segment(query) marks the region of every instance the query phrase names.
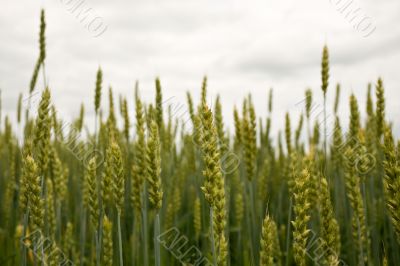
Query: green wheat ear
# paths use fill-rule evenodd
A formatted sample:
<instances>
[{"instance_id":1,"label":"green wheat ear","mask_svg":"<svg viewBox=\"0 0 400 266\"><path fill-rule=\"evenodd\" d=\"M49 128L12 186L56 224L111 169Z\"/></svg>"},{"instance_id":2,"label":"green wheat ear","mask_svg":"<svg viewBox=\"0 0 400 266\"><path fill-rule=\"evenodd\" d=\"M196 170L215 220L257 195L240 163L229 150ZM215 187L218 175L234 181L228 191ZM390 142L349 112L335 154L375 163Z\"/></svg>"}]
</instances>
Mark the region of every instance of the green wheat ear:
<instances>
[{"instance_id":1,"label":"green wheat ear","mask_svg":"<svg viewBox=\"0 0 400 266\"><path fill-rule=\"evenodd\" d=\"M49 112L50 110L49 105L50 107L50 92L47 87L42 94L42 97L39 105L38 116L36 120L36 127L34 139L33 144L37 151L37 158L38 164L40 168L40 172L43 176L46 173L49 161L50 141L51 119Z\"/></svg>"},{"instance_id":2,"label":"green wheat ear","mask_svg":"<svg viewBox=\"0 0 400 266\"><path fill-rule=\"evenodd\" d=\"M305 93L305 102L306 116L308 120L310 118L312 103L313 99L312 97L312 93L311 89L307 89Z\"/></svg>"},{"instance_id":3,"label":"green wheat ear","mask_svg":"<svg viewBox=\"0 0 400 266\"><path fill-rule=\"evenodd\" d=\"M353 212L351 222L352 220L352 230L353 238L355 241L355 248L359 263L366 263L368 258L369 250L369 240L368 229L367 229L364 203L360 187L360 178L357 171L354 158L358 158L360 156L350 145L345 152L345 157L347 158L345 177L346 192L349 199L351 208Z\"/></svg>"},{"instance_id":4,"label":"green wheat ear","mask_svg":"<svg viewBox=\"0 0 400 266\"><path fill-rule=\"evenodd\" d=\"M271 113L272 113L273 103L273 91L272 87L269 91L268 102L268 112Z\"/></svg>"},{"instance_id":5,"label":"green wheat ear","mask_svg":"<svg viewBox=\"0 0 400 266\"><path fill-rule=\"evenodd\" d=\"M156 78L156 83L155 81L156 87L156 94L155 113L155 117L158 128L161 130L163 126L163 109L162 104L163 106L162 98L161 83L159 78Z\"/></svg>"},{"instance_id":6,"label":"green wheat ear","mask_svg":"<svg viewBox=\"0 0 400 266\"><path fill-rule=\"evenodd\" d=\"M30 85L30 91L28 92L32 93L34 90L36 85L37 79L40 69L41 64L40 60L37 60L37 61L34 67L34 71L31 78Z\"/></svg>"},{"instance_id":7,"label":"green wheat ear","mask_svg":"<svg viewBox=\"0 0 400 266\"><path fill-rule=\"evenodd\" d=\"M292 152L291 129L291 125L289 113L286 113L285 120L285 133L286 143L288 154L291 154Z\"/></svg>"},{"instance_id":8,"label":"green wheat ear","mask_svg":"<svg viewBox=\"0 0 400 266\"><path fill-rule=\"evenodd\" d=\"M113 156L111 146L109 145L106 150L103 175L101 182L101 199L103 203L103 208L109 204L111 203L113 194L113 176L114 172L113 161ZM110 140L111 142L111 137Z\"/></svg>"},{"instance_id":9,"label":"green wheat ear","mask_svg":"<svg viewBox=\"0 0 400 266\"><path fill-rule=\"evenodd\" d=\"M391 216L391 219L399 241L400 241L400 168L398 159L396 157L396 152L393 138L391 130L388 127L385 132L384 139L384 155L385 153L384 166L385 173L384 180L384 184L386 199L386 204Z\"/></svg>"},{"instance_id":10,"label":"green wheat ear","mask_svg":"<svg viewBox=\"0 0 400 266\"><path fill-rule=\"evenodd\" d=\"M260 243L260 266L271 266L275 264L279 259L279 257L276 257L277 253L276 250L279 250L279 244L278 233L276 224L268 214L266 214L262 226L261 238Z\"/></svg>"},{"instance_id":11,"label":"green wheat ear","mask_svg":"<svg viewBox=\"0 0 400 266\"><path fill-rule=\"evenodd\" d=\"M113 188L113 195L116 206L117 209L120 214L121 212L123 207L125 190L124 191L125 185L125 180L124 176L122 156L120 148L116 142L112 140L111 145L111 152L112 160L113 176L112 180Z\"/></svg>"},{"instance_id":12,"label":"green wheat ear","mask_svg":"<svg viewBox=\"0 0 400 266\"><path fill-rule=\"evenodd\" d=\"M163 193L161 185L161 176L160 178L161 170L161 154L159 136L158 126L157 126L156 122L152 121L150 127L150 135L148 140L147 149L147 180L149 183L149 199L155 209L159 210L161 208L162 202Z\"/></svg>"},{"instance_id":13,"label":"green wheat ear","mask_svg":"<svg viewBox=\"0 0 400 266\"><path fill-rule=\"evenodd\" d=\"M319 198L320 202L320 216L322 224L321 229L321 236L325 241L326 251L324 264L331 265L339 265L340 240L340 231L339 226L334 214L333 207L331 201L330 193L328 185L326 178L321 178Z\"/></svg>"},{"instance_id":14,"label":"green wheat ear","mask_svg":"<svg viewBox=\"0 0 400 266\"><path fill-rule=\"evenodd\" d=\"M20 93L18 98L17 109L17 122L20 123L21 121L22 104L22 93Z\"/></svg>"},{"instance_id":15,"label":"green wheat ear","mask_svg":"<svg viewBox=\"0 0 400 266\"><path fill-rule=\"evenodd\" d=\"M355 97L353 93L350 97L350 119L349 132L349 136L348 145L352 148L356 146L359 140L360 124L360 115L358 107L358 105L356 97Z\"/></svg>"},{"instance_id":16,"label":"green wheat ear","mask_svg":"<svg viewBox=\"0 0 400 266\"><path fill-rule=\"evenodd\" d=\"M143 183L147 178L147 158L146 151L147 153L145 134L145 117L142 103L139 96L139 92L136 86L135 95L135 112L136 122L135 129L136 127L135 156L134 161L132 167L132 198L135 209L140 214L142 205L141 198L141 194Z\"/></svg>"},{"instance_id":17,"label":"green wheat ear","mask_svg":"<svg viewBox=\"0 0 400 266\"><path fill-rule=\"evenodd\" d=\"M324 95L326 95L327 90L329 83L329 58L328 47L325 45L323 49L322 59L321 68L322 85L321 87L323 91Z\"/></svg>"},{"instance_id":18,"label":"green wheat ear","mask_svg":"<svg viewBox=\"0 0 400 266\"><path fill-rule=\"evenodd\" d=\"M379 140L382 134L383 134L385 119L385 106L384 91L383 82L381 78L379 78L377 82L376 89L376 100L377 98L376 105L376 121L377 133L377 137Z\"/></svg>"},{"instance_id":19,"label":"green wheat ear","mask_svg":"<svg viewBox=\"0 0 400 266\"><path fill-rule=\"evenodd\" d=\"M314 126L312 139L312 143L314 147L318 147L318 145L320 142L320 131L319 122L320 121L316 120Z\"/></svg>"},{"instance_id":20,"label":"green wheat ear","mask_svg":"<svg viewBox=\"0 0 400 266\"><path fill-rule=\"evenodd\" d=\"M84 124L84 116L85 110L84 105L85 104L81 103L79 115L78 119L76 121L76 128L80 133L82 129Z\"/></svg>"},{"instance_id":21,"label":"green wheat ear","mask_svg":"<svg viewBox=\"0 0 400 266\"><path fill-rule=\"evenodd\" d=\"M202 83L201 92L201 103L202 105L206 103L207 93L207 76L204 76Z\"/></svg>"},{"instance_id":22,"label":"green wheat ear","mask_svg":"<svg viewBox=\"0 0 400 266\"><path fill-rule=\"evenodd\" d=\"M50 173L55 185L55 193L58 201L61 202L66 199L67 191L68 169L62 163L57 153L56 149L53 146L50 150L50 152L49 157L50 155L49 163Z\"/></svg>"},{"instance_id":23,"label":"green wheat ear","mask_svg":"<svg viewBox=\"0 0 400 266\"><path fill-rule=\"evenodd\" d=\"M301 133L303 126L303 113L301 113L299 120L298 125L295 132L295 143L296 149L299 149L300 143L300 139Z\"/></svg>"},{"instance_id":24,"label":"green wheat ear","mask_svg":"<svg viewBox=\"0 0 400 266\"><path fill-rule=\"evenodd\" d=\"M336 88L335 100L334 105L334 113L337 114L338 106L339 106L340 96L341 87L339 83L337 83Z\"/></svg>"},{"instance_id":25,"label":"green wheat ear","mask_svg":"<svg viewBox=\"0 0 400 266\"><path fill-rule=\"evenodd\" d=\"M255 161L257 153L256 140L257 136L256 135L256 117L254 107L252 103L250 98L244 103L243 108L242 131L244 154L244 163L246 168L246 172L247 178L250 182L254 177L256 172L256 166Z\"/></svg>"},{"instance_id":26,"label":"green wheat ear","mask_svg":"<svg viewBox=\"0 0 400 266\"><path fill-rule=\"evenodd\" d=\"M334 132L332 150L331 148L333 166L334 166L336 170L337 170L341 169L343 161L343 155L338 148L342 147L343 143L342 129L341 128L340 121L339 117L336 117L334 127Z\"/></svg>"},{"instance_id":27,"label":"green wheat ear","mask_svg":"<svg viewBox=\"0 0 400 266\"><path fill-rule=\"evenodd\" d=\"M132 179L132 193L131 198L134 208L137 213L141 213L142 204L141 202L141 198L142 178L140 175L139 167L135 161L132 165L132 171L131 169Z\"/></svg>"},{"instance_id":28,"label":"green wheat ear","mask_svg":"<svg viewBox=\"0 0 400 266\"><path fill-rule=\"evenodd\" d=\"M46 48L45 31L46 27L45 16L45 12L43 8L41 11L41 15L40 32L40 36L39 40L40 48L40 53L39 60L42 64L43 63L46 57Z\"/></svg>"},{"instance_id":29,"label":"green wheat ear","mask_svg":"<svg viewBox=\"0 0 400 266\"><path fill-rule=\"evenodd\" d=\"M306 264L307 241L310 230L308 228L308 223L310 219L311 199L311 189L310 191L311 174L308 166L310 158L304 160L305 167L297 177L294 181L293 190L294 197L295 203L294 207L295 219L292 223L293 225L293 246L294 258L298 266L305 266Z\"/></svg>"},{"instance_id":30,"label":"green wheat ear","mask_svg":"<svg viewBox=\"0 0 400 266\"><path fill-rule=\"evenodd\" d=\"M101 101L102 80L102 71L100 67L99 66L96 77L95 92L95 99L94 103L95 109L95 113L97 114L99 110Z\"/></svg>"},{"instance_id":31,"label":"green wheat ear","mask_svg":"<svg viewBox=\"0 0 400 266\"><path fill-rule=\"evenodd\" d=\"M130 134L129 135L130 125L130 120L129 115L128 106L126 98L125 97L122 101L122 111L124 122L124 134L127 142L129 142Z\"/></svg>"},{"instance_id":32,"label":"green wheat ear","mask_svg":"<svg viewBox=\"0 0 400 266\"><path fill-rule=\"evenodd\" d=\"M214 213L212 221L213 225L215 244L218 256L217 255L218 265L226 265L227 247L227 242L225 238L226 216L226 208L225 187L224 178L222 174L220 162L220 156L217 141L217 132L213 120L213 114L205 102L201 107L200 111L202 126L202 137L201 137L204 166L203 174L205 179L203 187L201 187L206 199L210 205L212 212Z\"/></svg>"},{"instance_id":33,"label":"green wheat ear","mask_svg":"<svg viewBox=\"0 0 400 266\"><path fill-rule=\"evenodd\" d=\"M99 221L100 215L99 210L98 195L98 187L96 177L96 156L89 161L85 177L84 190L84 196L83 200L86 207L89 211L89 215L92 228L97 229Z\"/></svg>"},{"instance_id":34,"label":"green wheat ear","mask_svg":"<svg viewBox=\"0 0 400 266\"><path fill-rule=\"evenodd\" d=\"M56 232L56 220L55 205L54 196L53 183L52 183L49 178L46 183L47 193L46 205L47 209L46 217L47 219L50 236L53 237Z\"/></svg>"},{"instance_id":35,"label":"green wheat ear","mask_svg":"<svg viewBox=\"0 0 400 266\"><path fill-rule=\"evenodd\" d=\"M72 223L68 221L66 225L66 230L65 228L64 234L62 239L63 249L62 249L65 254L67 254L67 258L72 260L73 262L77 256L76 257L75 245L76 247L76 242L74 238L74 227Z\"/></svg>"},{"instance_id":36,"label":"green wheat ear","mask_svg":"<svg viewBox=\"0 0 400 266\"><path fill-rule=\"evenodd\" d=\"M195 235L196 240L198 240L200 235L202 226L201 221L201 203L199 197L196 197L194 202L193 219L193 223L194 227Z\"/></svg>"},{"instance_id":37,"label":"green wheat ear","mask_svg":"<svg viewBox=\"0 0 400 266\"><path fill-rule=\"evenodd\" d=\"M113 228L111 221L106 217L108 216L104 216L103 221L103 256L102 265L108 266L112 266L113 264L113 247L112 230L112 226Z\"/></svg>"},{"instance_id":38,"label":"green wheat ear","mask_svg":"<svg viewBox=\"0 0 400 266\"><path fill-rule=\"evenodd\" d=\"M224 128L224 124L222 114L222 108L219 95L218 95L216 100L215 107L214 116L215 114L215 124L217 131L219 143L220 150L220 154L223 155L226 153L227 148L228 148L226 144L227 140L225 136Z\"/></svg>"},{"instance_id":39,"label":"green wheat ear","mask_svg":"<svg viewBox=\"0 0 400 266\"><path fill-rule=\"evenodd\" d=\"M238 152L238 150L241 144L243 138L242 135L242 127L241 122L237 108L234 105L234 113L233 111L234 117L235 134L234 143L234 148L235 152Z\"/></svg>"},{"instance_id":40,"label":"green wheat ear","mask_svg":"<svg viewBox=\"0 0 400 266\"><path fill-rule=\"evenodd\" d=\"M39 175L39 170L36 163L32 157L28 155L24 161L24 172L26 176L25 179L29 185L28 186L28 190L24 191L27 205L29 209L30 213L30 218L32 222L32 226L33 230L43 230L44 220L44 211L45 213L44 201L42 198L41 179Z\"/></svg>"},{"instance_id":41,"label":"green wheat ear","mask_svg":"<svg viewBox=\"0 0 400 266\"><path fill-rule=\"evenodd\" d=\"M39 57L35 65L33 74L31 79L30 86L30 94L34 91L36 83L40 68L44 63L44 61L46 56L46 52L45 31L46 27L45 16L45 12L42 8L41 13L40 25L39 42L39 48L40 54L39 52Z\"/></svg>"},{"instance_id":42,"label":"green wheat ear","mask_svg":"<svg viewBox=\"0 0 400 266\"><path fill-rule=\"evenodd\" d=\"M109 115L107 121L109 132L112 138L113 137L116 135L117 131L116 124L117 126L116 120L114 106L114 100L112 87L110 85L109 90Z\"/></svg>"}]
</instances>

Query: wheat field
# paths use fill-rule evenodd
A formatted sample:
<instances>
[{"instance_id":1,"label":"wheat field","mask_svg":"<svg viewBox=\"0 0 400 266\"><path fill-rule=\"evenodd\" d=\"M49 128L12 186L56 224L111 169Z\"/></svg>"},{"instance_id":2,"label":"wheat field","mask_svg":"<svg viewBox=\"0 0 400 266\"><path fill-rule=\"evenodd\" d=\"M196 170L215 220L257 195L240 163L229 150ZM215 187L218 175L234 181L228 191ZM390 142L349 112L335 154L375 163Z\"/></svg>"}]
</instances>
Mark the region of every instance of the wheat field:
<instances>
[{"instance_id":1,"label":"wheat field","mask_svg":"<svg viewBox=\"0 0 400 266\"><path fill-rule=\"evenodd\" d=\"M257 116L251 94L244 98L241 105L233 109L234 131L229 131L223 116L220 96L213 102L208 102L207 77L202 78L200 102L194 102L192 93L187 92L186 111L190 119L186 121L174 114L172 105L164 102L160 78L155 79L154 102L143 102L140 93L140 84L136 83L131 96L121 96L116 103L112 88L104 88L101 67L93 77L93 102L81 106L80 115L71 123L67 123L59 115L52 99L52 89L40 75L46 76L46 29L45 14L42 9L39 40L39 54L26 95L20 95L16 107L16 125L6 113L0 133L0 265L238 265L400 265L400 143L392 132L393 123L385 117L385 93L383 80L379 78L366 88L366 110L360 110L357 98L340 99L340 84L329 84L329 55L327 46L323 47L321 59L321 89L306 90L298 125L291 124L291 114L286 113L285 125L274 140L271 134L273 91L266 91L265 107L268 111L267 117ZM324 95L323 122L314 119L315 94ZM345 125L339 120L338 109L341 104L350 106L349 124ZM95 125L87 125L84 114L88 108L95 111ZM334 119L326 119L326 101L333 102ZM40 98L37 110L32 109L30 104L33 94ZM336 98L327 100L327 90L335 90ZM101 94L108 94L108 102L101 102ZM129 107L134 108L135 117L129 117ZM22 105L22 99L28 99L29 105Z\"/></svg>"}]
</instances>

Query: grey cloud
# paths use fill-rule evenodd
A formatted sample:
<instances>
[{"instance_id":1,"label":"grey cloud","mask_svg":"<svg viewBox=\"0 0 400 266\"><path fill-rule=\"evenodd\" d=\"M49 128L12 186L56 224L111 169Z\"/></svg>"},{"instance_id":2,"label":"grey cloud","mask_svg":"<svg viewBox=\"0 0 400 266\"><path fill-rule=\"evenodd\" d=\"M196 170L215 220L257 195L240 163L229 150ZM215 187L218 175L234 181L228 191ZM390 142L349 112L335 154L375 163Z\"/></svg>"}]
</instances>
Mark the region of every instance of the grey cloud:
<instances>
[{"instance_id":1,"label":"grey cloud","mask_svg":"<svg viewBox=\"0 0 400 266\"><path fill-rule=\"evenodd\" d=\"M0 30L3 38L0 44L0 82L5 112L10 113L14 112L19 91L26 93L38 51L37 43L39 11L42 6L46 8L48 24L47 40L48 44L47 73L52 91L52 97L61 114L70 117L76 115L80 102L84 101L90 116L96 70L100 64L104 71L105 88L112 84L116 95L125 94L132 103L134 81L139 80L143 97L147 100L153 100L154 78L159 75L163 84L165 97L173 96L184 102L186 89L192 91L197 102L199 98L201 79L204 74L209 75L210 95L221 94L228 127L232 128L232 105L241 103L241 97L252 91L258 114L266 115L267 88L275 87L274 130L283 126L284 111L289 110L296 119L300 111L294 106L302 97L304 88L310 85L318 96L320 79L319 72L322 45L327 42L331 51L332 84L339 80L344 86L342 104L346 107L348 95L352 89L359 96L365 95L365 84L379 75L383 76L387 89L388 101L399 96L398 89L400 79L394 69L398 68L400 33L396 26L400 20L396 12L400 5L398 1L390 0L380 3L373 1L364 1L365 11L376 20L377 30L370 38L364 38L326 1L315 0L274 2L258 1L245 2L235 1L125 1L87 0L86 4L102 17L109 28L100 38L93 38L74 16L67 11L60 1L26 1L23 6L11 0L5 0L7 8L0 10ZM392 119L399 114L395 105L388 104L388 116ZM102 103L106 103L105 95Z\"/></svg>"}]
</instances>

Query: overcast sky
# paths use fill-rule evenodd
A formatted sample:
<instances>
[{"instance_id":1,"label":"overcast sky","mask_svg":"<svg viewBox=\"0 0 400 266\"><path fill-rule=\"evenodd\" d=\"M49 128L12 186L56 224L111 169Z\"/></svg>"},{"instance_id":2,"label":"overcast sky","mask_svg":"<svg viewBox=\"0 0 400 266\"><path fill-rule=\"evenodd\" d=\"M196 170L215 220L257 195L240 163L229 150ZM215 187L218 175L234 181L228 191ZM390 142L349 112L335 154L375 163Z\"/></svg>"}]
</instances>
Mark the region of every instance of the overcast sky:
<instances>
[{"instance_id":1,"label":"overcast sky","mask_svg":"<svg viewBox=\"0 0 400 266\"><path fill-rule=\"evenodd\" d=\"M340 113L346 124L348 113L348 97L352 91L360 100L360 106L364 111L367 82L375 82L379 76L383 77L387 102L387 115L392 121L399 117L400 7L400 0L371 1L327 0L238 1L143 0L139 1L73 0L34 1L30 0L4 0L0 13L0 86L2 90L3 112L15 117L16 104L19 92L27 94L30 80L38 52L39 10L45 7L47 26L46 37L47 47L46 70L54 101L61 115L68 120L78 115L80 102L85 102L90 124L93 116L93 97L96 70L100 64L104 74L104 87L112 86L116 95L121 94L128 96L130 111L133 115L133 90L135 81L139 80L142 97L151 101L154 96L154 77L160 76L165 98L173 97L171 104L185 103L185 93L188 89L198 99L202 77L207 74L209 81L210 102L218 92L221 96L227 125L232 129L232 106L240 104L243 96L251 92L259 115L265 116L267 112L267 96L269 88L274 88L273 130L282 129L285 112L289 111L295 122L302 109L297 103L303 99L305 87L312 87L317 102L322 103L320 84L320 61L323 44L327 44L330 52L331 76L328 97L328 107L331 111L334 94L334 85L339 81L342 85ZM398 119L395 124L397 135L400 130ZM43 89L43 81L38 79L38 88ZM103 107L108 103L103 96Z\"/></svg>"}]
</instances>

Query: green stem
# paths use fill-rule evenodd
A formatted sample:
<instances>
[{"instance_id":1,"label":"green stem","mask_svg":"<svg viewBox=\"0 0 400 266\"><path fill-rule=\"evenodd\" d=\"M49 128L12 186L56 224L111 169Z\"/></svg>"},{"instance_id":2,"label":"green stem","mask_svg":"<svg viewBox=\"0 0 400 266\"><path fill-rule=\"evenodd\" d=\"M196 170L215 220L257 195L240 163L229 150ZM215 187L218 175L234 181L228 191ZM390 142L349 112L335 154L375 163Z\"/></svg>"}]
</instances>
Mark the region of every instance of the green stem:
<instances>
[{"instance_id":1,"label":"green stem","mask_svg":"<svg viewBox=\"0 0 400 266\"><path fill-rule=\"evenodd\" d=\"M250 202L249 191L248 186L249 182L246 182L246 186L245 184L246 189L245 194L244 192L246 206L245 210L246 212L246 216L245 214L247 229L247 233L250 238L249 245L250 243L250 251L251 265L255 265L255 254L253 243L252 229L251 220L250 221L251 217L250 205L249 200Z\"/></svg>"},{"instance_id":2,"label":"green stem","mask_svg":"<svg viewBox=\"0 0 400 266\"><path fill-rule=\"evenodd\" d=\"M99 227L97 241L98 245L96 251L96 265L99 266L100 266L101 260L101 251L102 239L103 223L103 219L101 218L99 218ZM100 217L103 217L103 210L101 210L101 214Z\"/></svg>"},{"instance_id":3,"label":"green stem","mask_svg":"<svg viewBox=\"0 0 400 266\"><path fill-rule=\"evenodd\" d=\"M85 244L86 240L86 210L84 207L82 211L83 213L81 223L81 244L80 261L80 265L83 265L84 263Z\"/></svg>"},{"instance_id":4,"label":"green stem","mask_svg":"<svg viewBox=\"0 0 400 266\"><path fill-rule=\"evenodd\" d=\"M251 220L252 224L251 227L252 233L251 231L252 243L253 248L255 251L259 250L258 245L259 242L257 241L258 239L256 235L257 230L258 226L259 225L255 223L258 221L256 211L255 205L255 201L253 189L253 182L249 182L249 189L250 209ZM254 260L256 263L258 260L258 252L253 252Z\"/></svg>"},{"instance_id":5,"label":"green stem","mask_svg":"<svg viewBox=\"0 0 400 266\"><path fill-rule=\"evenodd\" d=\"M26 210L28 211L24 214L23 231L23 239L24 237L25 239L27 226L28 224L29 210ZM26 247L25 243L21 242L22 248L22 265L25 266L26 266Z\"/></svg>"},{"instance_id":6,"label":"green stem","mask_svg":"<svg viewBox=\"0 0 400 266\"><path fill-rule=\"evenodd\" d=\"M160 247L159 243L157 240L157 238L160 234L160 222L159 213L157 212L154 223L154 239L155 257L155 264L156 266L160 266L161 264Z\"/></svg>"},{"instance_id":7,"label":"green stem","mask_svg":"<svg viewBox=\"0 0 400 266\"><path fill-rule=\"evenodd\" d=\"M286 243L286 265L289 266L290 258L289 254L290 242L290 227L291 223L292 207L292 199L291 197L288 212L289 212L288 215L287 232Z\"/></svg>"},{"instance_id":8,"label":"green stem","mask_svg":"<svg viewBox=\"0 0 400 266\"><path fill-rule=\"evenodd\" d=\"M214 208L210 207L210 223L211 245L212 252L213 258L213 264L216 265L217 265L217 256L215 248L215 243L213 227L213 209Z\"/></svg>"},{"instance_id":9,"label":"green stem","mask_svg":"<svg viewBox=\"0 0 400 266\"><path fill-rule=\"evenodd\" d=\"M119 252L119 260L120 266L123 266L123 257L122 242L121 225L121 218L120 220L121 215L121 211L119 210L118 209L117 218L118 234Z\"/></svg>"},{"instance_id":10,"label":"green stem","mask_svg":"<svg viewBox=\"0 0 400 266\"><path fill-rule=\"evenodd\" d=\"M47 87L46 79L45 68L45 64L43 60L42 65L42 73L43 75L44 89L48 88Z\"/></svg>"},{"instance_id":11,"label":"green stem","mask_svg":"<svg viewBox=\"0 0 400 266\"><path fill-rule=\"evenodd\" d=\"M143 252L144 266L148 266L148 245L147 218L147 207L148 209L147 195L146 190L147 192L147 182L145 182L144 185L144 191L143 196L144 194L143 201L142 220L142 224L143 228L142 232L143 236Z\"/></svg>"}]
</instances>

